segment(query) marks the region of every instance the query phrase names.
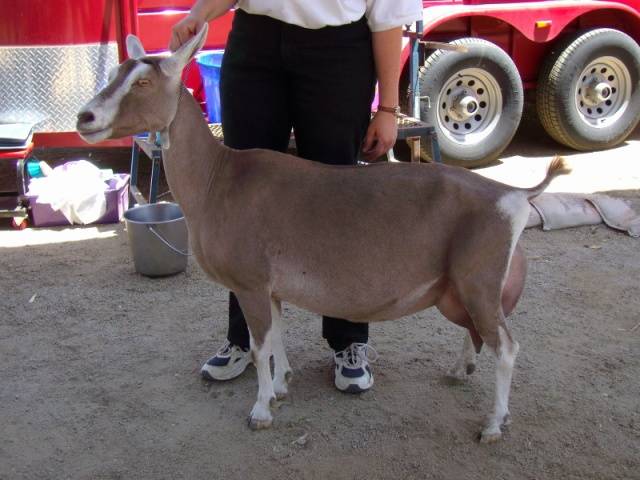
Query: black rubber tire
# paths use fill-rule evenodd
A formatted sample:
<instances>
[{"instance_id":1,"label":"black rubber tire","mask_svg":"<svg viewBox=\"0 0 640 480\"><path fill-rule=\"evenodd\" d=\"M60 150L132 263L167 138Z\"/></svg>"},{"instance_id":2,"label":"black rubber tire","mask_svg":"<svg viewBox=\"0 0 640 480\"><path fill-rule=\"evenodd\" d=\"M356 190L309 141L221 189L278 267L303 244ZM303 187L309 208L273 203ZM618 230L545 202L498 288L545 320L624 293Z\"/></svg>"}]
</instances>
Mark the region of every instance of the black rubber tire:
<instances>
[{"instance_id":1,"label":"black rubber tire","mask_svg":"<svg viewBox=\"0 0 640 480\"><path fill-rule=\"evenodd\" d=\"M463 53L440 50L433 52L426 60L419 73L419 86L422 99L420 105L422 120L434 126L437 132L444 163L470 168L484 166L493 163L509 144L515 134L521 119L523 107L523 87L517 68L507 53L493 43L477 38L463 38L450 43L467 46L468 51ZM454 74L468 68L483 69L495 78L502 94L502 104L501 117L492 132L487 138L478 143L463 145L452 140L446 136L438 119L438 99L448 79ZM427 148L422 148L422 159L430 160L431 151Z\"/></svg>"},{"instance_id":2,"label":"black rubber tire","mask_svg":"<svg viewBox=\"0 0 640 480\"><path fill-rule=\"evenodd\" d=\"M536 105L541 123L550 136L558 142L573 149L583 151L599 150L613 147L623 142L635 128L640 120L640 48L634 40L623 32L611 29L596 29L586 32L580 32L557 42L539 74ZM581 119L575 99L575 91L581 73L593 60L605 56L610 56L619 59L629 71L631 82L631 98L623 115L610 125L600 128L589 125Z\"/></svg>"}]
</instances>

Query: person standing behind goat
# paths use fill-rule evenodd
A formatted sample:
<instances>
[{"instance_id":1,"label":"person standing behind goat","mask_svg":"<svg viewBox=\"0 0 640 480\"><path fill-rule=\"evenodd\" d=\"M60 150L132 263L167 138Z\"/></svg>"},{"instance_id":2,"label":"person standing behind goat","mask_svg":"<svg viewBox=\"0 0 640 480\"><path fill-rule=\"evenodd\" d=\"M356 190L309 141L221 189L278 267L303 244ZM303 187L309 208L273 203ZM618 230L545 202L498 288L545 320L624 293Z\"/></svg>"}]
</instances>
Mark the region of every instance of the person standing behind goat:
<instances>
[{"instance_id":1,"label":"person standing behind goat","mask_svg":"<svg viewBox=\"0 0 640 480\"><path fill-rule=\"evenodd\" d=\"M237 7L222 64L220 92L225 145L238 149L262 148L285 152L288 146L292 127L295 135L298 156L331 165L355 165L361 153L364 160L373 160L389 150L396 141L402 26L422 18L422 4L420 0L197 0L190 13L173 27L170 48L175 50L201 30L204 23L224 15L233 5ZM368 357L368 324L323 316L322 334L334 351L335 367L335 386L342 391L356 393L368 390L374 384ZM201 368L202 377L209 380L228 380L239 376L250 362L250 339L243 313L234 294L230 291L228 340ZM377 78L379 89L379 107L371 120L371 110ZM341 235L340 231L326 231L326 236Z\"/></svg>"}]
</instances>

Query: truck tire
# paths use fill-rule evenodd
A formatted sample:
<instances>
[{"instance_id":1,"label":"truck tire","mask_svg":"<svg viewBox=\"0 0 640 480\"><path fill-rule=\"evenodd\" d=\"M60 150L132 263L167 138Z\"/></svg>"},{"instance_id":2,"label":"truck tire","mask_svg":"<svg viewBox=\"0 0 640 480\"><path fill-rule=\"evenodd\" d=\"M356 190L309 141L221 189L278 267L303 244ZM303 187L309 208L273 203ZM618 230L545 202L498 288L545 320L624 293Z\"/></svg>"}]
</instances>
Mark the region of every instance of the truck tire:
<instances>
[{"instance_id":1,"label":"truck tire","mask_svg":"<svg viewBox=\"0 0 640 480\"><path fill-rule=\"evenodd\" d=\"M558 142L576 150L586 151L610 148L623 142L637 125L640 118L640 48L634 40L624 33L611 29L597 29L577 34L557 43L543 67L539 77L536 103L540 120L546 131Z\"/></svg>"},{"instance_id":2,"label":"truck tire","mask_svg":"<svg viewBox=\"0 0 640 480\"><path fill-rule=\"evenodd\" d=\"M463 38L450 43L465 46L469 50L465 53L437 50L428 57L420 70L419 81L421 98L420 107L421 118L435 127L438 137L444 163L471 168L491 164L509 144L519 125L523 108L523 87L517 68L507 53L491 42L475 38ZM422 157L429 160L430 153L429 148L423 148Z\"/></svg>"}]
</instances>

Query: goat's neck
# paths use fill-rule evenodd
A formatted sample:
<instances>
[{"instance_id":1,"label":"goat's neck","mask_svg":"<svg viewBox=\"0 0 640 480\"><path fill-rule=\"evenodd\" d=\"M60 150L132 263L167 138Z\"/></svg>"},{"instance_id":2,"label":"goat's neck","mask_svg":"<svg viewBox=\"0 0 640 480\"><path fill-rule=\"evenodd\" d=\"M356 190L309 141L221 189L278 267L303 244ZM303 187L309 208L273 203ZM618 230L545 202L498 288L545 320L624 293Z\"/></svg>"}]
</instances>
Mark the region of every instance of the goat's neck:
<instances>
[{"instance_id":1,"label":"goat's neck","mask_svg":"<svg viewBox=\"0 0 640 480\"><path fill-rule=\"evenodd\" d=\"M182 85L178 105L177 112L169 128L170 148L164 151L163 157L166 174L173 196L187 216L192 212L198 212L206 202L209 193L212 187L215 174L227 148L213 137L203 117L201 109L195 100Z\"/></svg>"}]
</instances>

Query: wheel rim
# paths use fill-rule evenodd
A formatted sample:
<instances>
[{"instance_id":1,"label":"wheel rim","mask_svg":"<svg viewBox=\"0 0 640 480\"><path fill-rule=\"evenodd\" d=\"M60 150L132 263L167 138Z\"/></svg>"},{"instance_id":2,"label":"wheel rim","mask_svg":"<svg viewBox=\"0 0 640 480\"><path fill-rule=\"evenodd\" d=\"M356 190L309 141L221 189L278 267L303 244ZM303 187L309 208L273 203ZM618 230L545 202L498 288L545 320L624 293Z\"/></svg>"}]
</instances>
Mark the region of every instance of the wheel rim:
<instances>
[{"instance_id":1,"label":"wheel rim","mask_svg":"<svg viewBox=\"0 0 640 480\"><path fill-rule=\"evenodd\" d=\"M445 82L438 98L438 123L443 134L452 141L461 145L475 145L487 138L495 129L501 116L503 100L502 92L494 76L485 70L477 68L470 68L459 71L453 75Z\"/></svg>"},{"instance_id":2,"label":"wheel rim","mask_svg":"<svg viewBox=\"0 0 640 480\"><path fill-rule=\"evenodd\" d=\"M594 60L586 67L578 78L574 95L576 108L582 121L591 127L604 128L613 124L623 115L629 104L631 96L631 77L628 69L621 60L615 57L603 56Z\"/></svg>"}]
</instances>

